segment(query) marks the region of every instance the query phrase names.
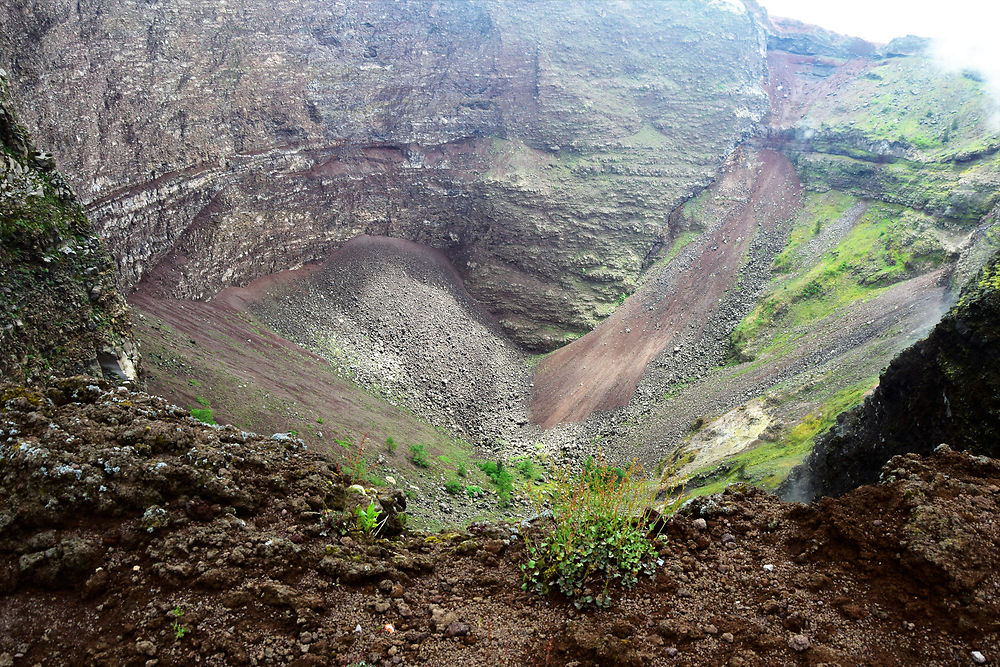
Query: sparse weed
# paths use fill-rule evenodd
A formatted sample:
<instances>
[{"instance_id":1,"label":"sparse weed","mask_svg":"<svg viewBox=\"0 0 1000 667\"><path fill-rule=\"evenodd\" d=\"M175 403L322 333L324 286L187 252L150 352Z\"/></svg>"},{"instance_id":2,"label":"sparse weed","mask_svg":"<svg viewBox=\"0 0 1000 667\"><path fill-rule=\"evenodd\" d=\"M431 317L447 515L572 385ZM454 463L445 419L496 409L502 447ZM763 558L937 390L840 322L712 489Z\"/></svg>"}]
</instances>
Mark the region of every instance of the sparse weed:
<instances>
[{"instance_id":1,"label":"sparse weed","mask_svg":"<svg viewBox=\"0 0 1000 667\"><path fill-rule=\"evenodd\" d=\"M430 463L425 445L419 443L410 445L411 458L411 462L418 467L425 468L429 467Z\"/></svg>"},{"instance_id":2,"label":"sparse weed","mask_svg":"<svg viewBox=\"0 0 1000 667\"><path fill-rule=\"evenodd\" d=\"M541 474L541 468L533 461L527 457L514 460L514 467L524 478L533 481L539 478Z\"/></svg>"},{"instance_id":3,"label":"sparse weed","mask_svg":"<svg viewBox=\"0 0 1000 667\"><path fill-rule=\"evenodd\" d=\"M178 607L176 607L167 613L174 618L171 624L171 627L175 634L175 639L180 640L190 631L188 628L184 627L180 624L180 619L185 613Z\"/></svg>"},{"instance_id":4,"label":"sparse weed","mask_svg":"<svg viewBox=\"0 0 1000 667\"><path fill-rule=\"evenodd\" d=\"M394 440L391 436L386 439L386 446L387 450L391 453L395 453L398 446Z\"/></svg>"},{"instance_id":5,"label":"sparse weed","mask_svg":"<svg viewBox=\"0 0 1000 667\"><path fill-rule=\"evenodd\" d=\"M364 483L370 482L369 469L367 461L363 455L364 445L368 435L364 433L356 451L352 453L348 454L345 472L355 480Z\"/></svg>"}]
</instances>

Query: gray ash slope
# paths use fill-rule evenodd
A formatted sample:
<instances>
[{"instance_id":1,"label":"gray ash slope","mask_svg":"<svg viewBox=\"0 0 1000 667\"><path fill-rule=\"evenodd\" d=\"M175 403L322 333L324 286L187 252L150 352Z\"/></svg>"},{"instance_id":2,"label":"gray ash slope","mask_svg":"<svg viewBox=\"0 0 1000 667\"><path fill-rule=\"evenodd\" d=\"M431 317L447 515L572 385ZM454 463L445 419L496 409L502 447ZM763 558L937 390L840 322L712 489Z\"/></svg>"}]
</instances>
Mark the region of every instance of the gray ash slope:
<instances>
[{"instance_id":1,"label":"gray ash slope","mask_svg":"<svg viewBox=\"0 0 1000 667\"><path fill-rule=\"evenodd\" d=\"M483 436L510 437L527 422L526 399L531 374L526 355L505 336L494 319L465 292L459 277L442 253L400 239L361 236L347 244L319 268L271 292L250 307L252 312L280 333L329 359L339 371L366 387L442 427L486 445L490 442Z\"/></svg>"}]
</instances>

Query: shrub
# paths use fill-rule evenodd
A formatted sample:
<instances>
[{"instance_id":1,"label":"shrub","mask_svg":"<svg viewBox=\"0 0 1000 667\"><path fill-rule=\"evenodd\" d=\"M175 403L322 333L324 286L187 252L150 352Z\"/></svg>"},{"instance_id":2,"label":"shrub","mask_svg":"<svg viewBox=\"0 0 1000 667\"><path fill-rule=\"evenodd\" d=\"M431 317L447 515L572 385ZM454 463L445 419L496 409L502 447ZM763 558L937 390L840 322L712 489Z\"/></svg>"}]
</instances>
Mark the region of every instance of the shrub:
<instances>
[{"instance_id":1,"label":"shrub","mask_svg":"<svg viewBox=\"0 0 1000 667\"><path fill-rule=\"evenodd\" d=\"M397 448L397 444L391 436L386 439L386 446L387 450L391 453L395 453Z\"/></svg>"},{"instance_id":2,"label":"shrub","mask_svg":"<svg viewBox=\"0 0 1000 667\"><path fill-rule=\"evenodd\" d=\"M606 465L600 460L588 459L580 473L573 475L566 469L556 473L549 492L553 523L552 531L538 543L528 543L528 559L521 567L523 574L523 589L547 595L553 587L572 600L577 608L592 604L603 607L610 607L609 586L615 579L628 588L634 586L640 573L653 575L657 553L649 539L643 515L655 497L655 490L647 487L641 466L634 460L627 469ZM543 497L540 491L538 497L540 505Z\"/></svg>"},{"instance_id":3,"label":"shrub","mask_svg":"<svg viewBox=\"0 0 1000 667\"><path fill-rule=\"evenodd\" d=\"M417 466L423 468L427 468L430 464L425 446L422 444L415 444L410 445L411 459L412 463Z\"/></svg>"},{"instance_id":4,"label":"shrub","mask_svg":"<svg viewBox=\"0 0 1000 667\"><path fill-rule=\"evenodd\" d=\"M453 478L448 480L445 484L444 487L447 492L452 495L458 494L462 490L462 486L461 482L457 479Z\"/></svg>"},{"instance_id":5,"label":"shrub","mask_svg":"<svg viewBox=\"0 0 1000 667\"><path fill-rule=\"evenodd\" d=\"M482 494L482 490L479 486L473 485L468 485L465 489L467 495L471 498L477 497Z\"/></svg>"},{"instance_id":6,"label":"shrub","mask_svg":"<svg viewBox=\"0 0 1000 667\"><path fill-rule=\"evenodd\" d=\"M467 469L465 465L463 464L459 464L459 465L456 472L458 476L463 478L467 476Z\"/></svg>"},{"instance_id":7,"label":"shrub","mask_svg":"<svg viewBox=\"0 0 1000 667\"><path fill-rule=\"evenodd\" d=\"M502 461L483 461L479 463L479 467L493 483L496 487L499 498L502 505L506 505L510 501L510 496L513 490L513 478L509 471L505 468Z\"/></svg>"},{"instance_id":8,"label":"shrub","mask_svg":"<svg viewBox=\"0 0 1000 667\"><path fill-rule=\"evenodd\" d=\"M217 425L217 423L214 419L214 414L212 408L192 408L190 411L191 415L203 423L210 425Z\"/></svg>"},{"instance_id":9,"label":"shrub","mask_svg":"<svg viewBox=\"0 0 1000 667\"><path fill-rule=\"evenodd\" d=\"M523 477L529 480L534 480L539 478L541 472L538 465L533 462L530 458L526 457L515 460L514 466Z\"/></svg>"}]
</instances>

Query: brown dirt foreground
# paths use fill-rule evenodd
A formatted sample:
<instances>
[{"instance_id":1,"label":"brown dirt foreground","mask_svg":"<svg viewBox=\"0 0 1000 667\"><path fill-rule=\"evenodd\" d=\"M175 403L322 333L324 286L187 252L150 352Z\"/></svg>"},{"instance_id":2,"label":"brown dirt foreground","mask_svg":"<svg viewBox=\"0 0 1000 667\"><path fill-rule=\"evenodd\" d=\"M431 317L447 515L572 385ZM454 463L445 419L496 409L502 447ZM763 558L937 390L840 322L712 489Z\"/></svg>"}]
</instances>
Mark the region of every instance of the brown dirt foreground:
<instances>
[{"instance_id":1,"label":"brown dirt foreground","mask_svg":"<svg viewBox=\"0 0 1000 667\"><path fill-rule=\"evenodd\" d=\"M663 565L631 591L618 592L611 610L578 612L563 599L538 597L519 590L524 548L518 525L475 525L461 533L409 534L373 539L345 529L353 505L370 501L350 491L332 464L294 440L261 438L230 427L206 427L162 400L88 379L69 379L36 389L0 386L0 666L100 664L153 665L295 664L572 665L970 664L1000 659L998 632L1000 461L940 449L931 458L896 457L885 466L884 483L806 506L783 503L756 489L731 487L726 493L697 501L663 524L658 542ZM403 495L384 491L377 499L398 527ZM530 534L545 526L523 524Z\"/></svg>"}]
</instances>

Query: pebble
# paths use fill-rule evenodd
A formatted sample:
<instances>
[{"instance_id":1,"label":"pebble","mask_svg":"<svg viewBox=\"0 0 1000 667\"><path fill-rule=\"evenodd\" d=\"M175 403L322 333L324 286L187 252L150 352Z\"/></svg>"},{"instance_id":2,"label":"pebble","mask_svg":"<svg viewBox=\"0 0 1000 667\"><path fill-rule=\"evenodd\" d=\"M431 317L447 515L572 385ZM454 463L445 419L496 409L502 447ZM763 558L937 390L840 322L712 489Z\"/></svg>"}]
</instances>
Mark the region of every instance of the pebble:
<instances>
[{"instance_id":1,"label":"pebble","mask_svg":"<svg viewBox=\"0 0 1000 667\"><path fill-rule=\"evenodd\" d=\"M798 634L791 637L788 642L788 646L793 650L797 652L802 652L808 650L811 646L810 641L806 635Z\"/></svg>"},{"instance_id":2,"label":"pebble","mask_svg":"<svg viewBox=\"0 0 1000 667\"><path fill-rule=\"evenodd\" d=\"M707 521L703 518L699 518L694 520L692 524L695 529L699 530L703 530L707 529Z\"/></svg>"},{"instance_id":3,"label":"pebble","mask_svg":"<svg viewBox=\"0 0 1000 667\"><path fill-rule=\"evenodd\" d=\"M977 651L972 651L971 654L972 660L977 664L985 664L987 661L985 657L981 652Z\"/></svg>"},{"instance_id":4,"label":"pebble","mask_svg":"<svg viewBox=\"0 0 1000 667\"><path fill-rule=\"evenodd\" d=\"M677 648L673 647L668 647L666 651L667 656L672 658L677 656L679 652Z\"/></svg>"}]
</instances>

